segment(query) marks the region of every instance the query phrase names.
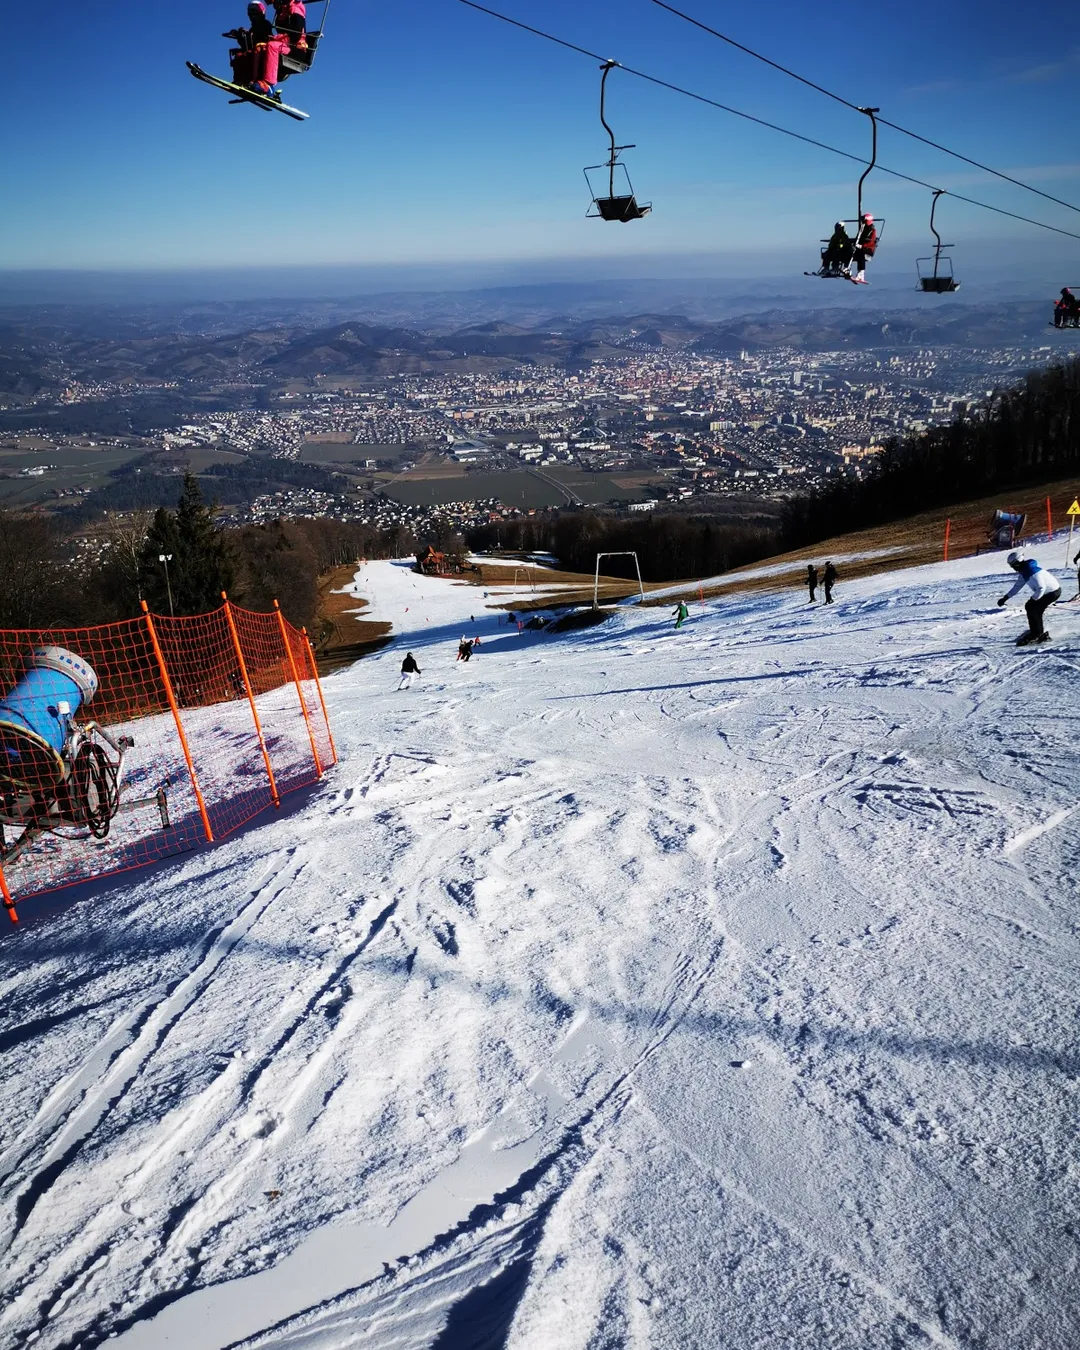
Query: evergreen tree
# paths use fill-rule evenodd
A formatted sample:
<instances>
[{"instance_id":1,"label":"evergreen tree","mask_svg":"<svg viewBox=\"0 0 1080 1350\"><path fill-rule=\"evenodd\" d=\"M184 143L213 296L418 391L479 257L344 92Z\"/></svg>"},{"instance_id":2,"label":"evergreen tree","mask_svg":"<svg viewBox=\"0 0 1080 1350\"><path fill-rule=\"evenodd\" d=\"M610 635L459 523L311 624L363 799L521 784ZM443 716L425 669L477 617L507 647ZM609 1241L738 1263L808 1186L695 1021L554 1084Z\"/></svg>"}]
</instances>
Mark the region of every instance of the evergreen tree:
<instances>
[{"instance_id":1,"label":"evergreen tree","mask_svg":"<svg viewBox=\"0 0 1080 1350\"><path fill-rule=\"evenodd\" d=\"M151 611L166 615L170 613L169 583L175 584L175 564L179 551L178 535L175 514L162 507L157 510L148 529L139 564L139 588ZM173 559L164 565L159 559L170 555ZM173 599L175 609L175 589Z\"/></svg>"},{"instance_id":2,"label":"evergreen tree","mask_svg":"<svg viewBox=\"0 0 1080 1350\"><path fill-rule=\"evenodd\" d=\"M159 613L169 613L169 590L171 586L173 610L177 615L191 615L209 612L221 606L221 591L230 589L233 577L233 567L225 538L215 527L196 477L187 472L176 513L159 508L150 527L141 562L141 571L144 593L152 610ZM172 554L167 575L160 556Z\"/></svg>"}]
</instances>

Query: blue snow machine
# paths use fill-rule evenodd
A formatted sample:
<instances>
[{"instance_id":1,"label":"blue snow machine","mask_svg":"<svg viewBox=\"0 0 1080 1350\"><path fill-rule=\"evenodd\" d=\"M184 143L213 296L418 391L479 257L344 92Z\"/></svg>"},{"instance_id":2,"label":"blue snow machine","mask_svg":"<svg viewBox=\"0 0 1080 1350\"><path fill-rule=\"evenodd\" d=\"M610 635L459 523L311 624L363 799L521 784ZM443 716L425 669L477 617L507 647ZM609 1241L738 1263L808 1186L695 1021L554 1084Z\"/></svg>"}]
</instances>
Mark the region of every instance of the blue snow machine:
<instances>
[{"instance_id":1,"label":"blue snow machine","mask_svg":"<svg viewBox=\"0 0 1080 1350\"><path fill-rule=\"evenodd\" d=\"M95 670L79 655L57 645L33 648L14 687L0 701L0 862L9 864L44 834L66 827L78 832L65 838L107 838L113 820L121 809L120 788L125 753L135 744L129 736L112 736L96 722L77 720L80 711L97 695L99 683ZM152 798L127 804L132 807L153 803L159 809L163 829L169 826L167 798L163 787Z\"/></svg>"},{"instance_id":2,"label":"blue snow machine","mask_svg":"<svg viewBox=\"0 0 1080 1350\"><path fill-rule=\"evenodd\" d=\"M1026 521L1026 513L1009 512L1000 509L995 511L991 520L988 533L989 550L1003 550L1013 548L1021 538Z\"/></svg>"}]
</instances>

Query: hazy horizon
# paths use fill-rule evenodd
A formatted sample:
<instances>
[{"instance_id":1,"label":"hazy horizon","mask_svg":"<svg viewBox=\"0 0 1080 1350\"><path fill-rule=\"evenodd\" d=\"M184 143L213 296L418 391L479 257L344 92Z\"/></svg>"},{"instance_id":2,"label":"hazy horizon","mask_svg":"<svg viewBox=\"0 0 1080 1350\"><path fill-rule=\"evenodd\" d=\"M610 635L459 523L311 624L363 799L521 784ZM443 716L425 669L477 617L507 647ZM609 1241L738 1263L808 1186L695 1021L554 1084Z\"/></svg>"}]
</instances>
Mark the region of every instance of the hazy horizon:
<instances>
[{"instance_id":1,"label":"hazy horizon","mask_svg":"<svg viewBox=\"0 0 1080 1350\"><path fill-rule=\"evenodd\" d=\"M919 299L914 288L916 243L890 241L874 262L869 293L825 284L802 276L814 259L800 251L732 252L649 254L606 259L579 257L375 264L313 264L271 271L259 265L173 268L0 268L0 307L47 305L176 304L319 301L360 302L387 296L425 295L588 288L611 291L613 298L636 288L665 287L677 290L700 285L728 295L767 292L800 308L827 307L878 298L894 304L910 291L913 304ZM956 274L966 285L947 303L990 303L1005 299L1050 300L1067 280L1068 258L1044 250L1017 275L1014 245L981 243L955 251Z\"/></svg>"}]
</instances>

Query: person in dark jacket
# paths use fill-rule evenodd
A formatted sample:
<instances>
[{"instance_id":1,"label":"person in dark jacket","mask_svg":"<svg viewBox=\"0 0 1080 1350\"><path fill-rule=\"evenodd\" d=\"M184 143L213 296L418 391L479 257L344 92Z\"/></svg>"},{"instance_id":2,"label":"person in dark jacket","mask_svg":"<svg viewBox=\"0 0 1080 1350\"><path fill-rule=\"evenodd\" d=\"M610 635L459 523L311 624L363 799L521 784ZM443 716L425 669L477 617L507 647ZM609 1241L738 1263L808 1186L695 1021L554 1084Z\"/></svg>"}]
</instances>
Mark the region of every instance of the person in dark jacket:
<instances>
[{"instance_id":1,"label":"person in dark jacket","mask_svg":"<svg viewBox=\"0 0 1080 1350\"><path fill-rule=\"evenodd\" d=\"M848 267L852 259L854 244L846 229L844 221L836 221L832 235L828 241L826 249L822 253L822 272L828 275L836 275Z\"/></svg>"},{"instance_id":2,"label":"person in dark jacket","mask_svg":"<svg viewBox=\"0 0 1080 1350\"><path fill-rule=\"evenodd\" d=\"M826 563L822 576L822 582L825 593L825 604L833 604L832 593L833 588L838 578L838 574L832 562L830 561Z\"/></svg>"},{"instance_id":3,"label":"person in dark jacket","mask_svg":"<svg viewBox=\"0 0 1080 1350\"><path fill-rule=\"evenodd\" d=\"M818 584L818 573L816 567L811 563L807 568L807 574L806 581L809 593L809 599L808 603L812 604L816 602L816 592Z\"/></svg>"},{"instance_id":4,"label":"person in dark jacket","mask_svg":"<svg viewBox=\"0 0 1080 1350\"><path fill-rule=\"evenodd\" d=\"M422 674L411 652L406 655L402 663L401 670L401 680L398 687L398 691L411 687L414 677Z\"/></svg>"},{"instance_id":5,"label":"person in dark jacket","mask_svg":"<svg viewBox=\"0 0 1080 1350\"><path fill-rule=\"evenodd\" d=\"M1080 300L1074 294L1069 287L1064 287L1060 293L1060 297L1054 304L1054 327L1076 326L1080 325Z\"/></svg>"},{"instance_id":6,"label":"person in dark jacket","mask_svg":"<svg viewBox=\"0 0 1080 1350\"><path fill-rule=\"evenodd\" d=\"M254 0L247 5L248 28L235 28L222 35L237 41L237 47L229 52L234 82L239 85L250 86L256 78L256 64L262 60L260 49L265 50L265 45L274 36L274 25L266 16L266 5L260 0Z\"/></svg>"}]
</instances>

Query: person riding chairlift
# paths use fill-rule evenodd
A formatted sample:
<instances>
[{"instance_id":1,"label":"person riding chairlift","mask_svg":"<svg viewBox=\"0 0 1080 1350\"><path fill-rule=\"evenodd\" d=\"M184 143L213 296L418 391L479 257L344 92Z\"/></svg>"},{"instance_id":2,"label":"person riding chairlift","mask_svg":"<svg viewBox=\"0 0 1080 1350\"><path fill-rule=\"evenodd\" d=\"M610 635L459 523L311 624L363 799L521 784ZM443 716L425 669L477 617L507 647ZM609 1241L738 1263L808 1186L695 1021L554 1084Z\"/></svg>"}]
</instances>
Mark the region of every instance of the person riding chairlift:
<instances>
[{"instance_id":1,"label":"person riding chairlift","mask_svg":"<svg viewBox=\"0 0 1080 1350\"><path fill-rule=\"evenodd\" d=\"M256 92L269 97L276 97L281 58L294 50L307 51L306 26L306 6L303 0L273 0L275 11L275 31L258 51L257 76L250 87Z\"/></svg>"},{"instance_id":2,"label":"person riding chairlift","mask_svg":"<svg viewBox=\"0 0 1080 1350\"><path fill-rule=\"evenodd\" d=\"M838 275L847 269L852 259L854 246L843 221L837 221L826 248L822 253L822 273L829 275Z\"/></svg>"},{"instance_id":3,"label":"person riding chairlift","mask_svg":"<svg viewBox=\"0 0 1080 1350\"><path fill-rule=\"evenodd\" d=\"M261 52L274 33L273 25L266 17L266 6L259 0L251 0L247 7L247 17L250 27L233 29L223 35L234 40L238 46L230 51L233 83L243 86L251 86L255 81L257 66L262 60Z\"/></svg>"},{"instance_id":4,"label":"person riding chairlift","mask_svg":"<svg viewBox=\"0 0 1080 1350\"><path fill-rule=\"evenodd\" d=\"M867 284L865 276L865 269L867 261L872 258L876 250L878 239L873 216L869 213L864 213L861 219L859 231L855 241L854 258L857 271L853 280L860 284Z\"/></svg>"},{"instance_id":5,"label":"person riding chairlift","mask_svg":"<svg viewBox=\"0 0 1080 1350\"><path fill-rule=\"evenodd\" d=\"M1069 287L1064 287L1060 293L1060 297L1054 304L1054 327L1080 326L1080 300L1073 293Z\"/></svg>"}]
</instances>

